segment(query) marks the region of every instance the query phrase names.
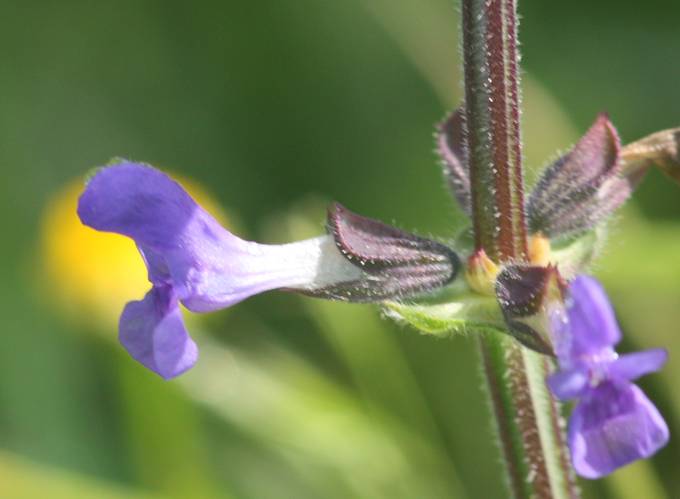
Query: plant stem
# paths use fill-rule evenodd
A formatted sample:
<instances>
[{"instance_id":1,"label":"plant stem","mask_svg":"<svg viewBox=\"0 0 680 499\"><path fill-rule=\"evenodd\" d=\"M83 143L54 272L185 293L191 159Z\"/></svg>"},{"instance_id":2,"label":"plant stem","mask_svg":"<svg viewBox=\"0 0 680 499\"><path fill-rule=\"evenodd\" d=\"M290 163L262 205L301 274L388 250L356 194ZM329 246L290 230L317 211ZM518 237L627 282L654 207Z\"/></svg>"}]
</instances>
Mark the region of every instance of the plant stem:
<instances>
[{"instance_id":1,"label":"plant stem","mask_svg":"<svg viewBox=\"0 0 680 499\"><path fill-rule=\"evenodd\" d=\"M513 498L578 498L579 495L566 451L559 408L554 398L548 393L544 380L549 368L550 359L543 355L519 346L510 336L489 335L480 339L479 344L484 373L497 430L507 477L507 483Z\"/></svg>"},{"instance_id":2,"label":"plant stem","mask_svg":"<svg viewBox=\"0 0 680 499\"><path fill-rule=\"evenodd\" d=\"M462 8L466 119L472 198L472 211L476 250L483 249L492 260L501 263L511 260L526 260L527 244L524 214L522 159L521 155L516 0L462 0ZM557 404L547 392L544 379L550 367L548 358L522 347L507 335L486 335L479 337L479 348L511 494L517 498L576 498L578 494L564 444L564 434Z\"/></svg>"},{"instance_id":3,"label":"plant stem","mask_svg":"<svg viewBox=\"0 0 680 499\"><path fill-rule=\"evenodd\" d=\"M499 261L525 257L527 250L523 200L523 185L519 114L519 78L517 69L516 20L516 3L512 0L463 0L463 38L466 114L472 195L472 207L476 249L483 249L492 260Z\"/></svg>"}]
</instances>

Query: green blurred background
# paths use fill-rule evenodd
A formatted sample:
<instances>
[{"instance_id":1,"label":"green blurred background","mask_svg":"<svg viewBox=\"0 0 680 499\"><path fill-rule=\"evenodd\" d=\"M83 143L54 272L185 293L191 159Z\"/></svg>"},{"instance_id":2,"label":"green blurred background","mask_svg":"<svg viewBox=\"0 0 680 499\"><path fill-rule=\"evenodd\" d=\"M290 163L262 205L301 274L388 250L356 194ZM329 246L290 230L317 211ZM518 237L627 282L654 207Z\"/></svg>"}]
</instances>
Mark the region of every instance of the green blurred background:
<instances>
[{"instance_id":1,"label":"green blurred background","mask_svg":"<svg viewBox=\"0 0 680 499\"><path fill-rule=\"evenodd\" d=\"M0 188L2 345L0 349L0 498L501 498L505 496L472 341L462 337L439 341L383 320L373 307L321 302L278 293L257 296L231 310L192 320L191 329L202 351L198 367L176 381L164 382L132 361L116 342L115 319L120 307L101 299L93 305L87 285L73 268L46 269L51 247L73 244L73 266L101 255L49 228L54 194L115 155L165 167L206 187L244 237L272 243L323 231L324 203L334 199L361 213L442 238L452 237L464 222L445 190L433 152L432 125L461 99L457 4L450 0L315 0L51 2L3 1L0 18ZM649 0L643 4L610 0L558 2L521 1L524 80L524 136L529 177L560 149L565 149L588 127L598 111L607 110L626 142L680 123L680 2ZM611 292L625 331L623 350L661 346L669 347L672 358L663 372L641 382L665 415L674 435L680 428L680 222L680 190L653 171L614 226L607 251L595 270ZM654 459L633 465L600 482L583 484L588 498L680 498L680 446L674 438ZM104 282L123 277L100 264Z\"/></svg>"}]
</instances>

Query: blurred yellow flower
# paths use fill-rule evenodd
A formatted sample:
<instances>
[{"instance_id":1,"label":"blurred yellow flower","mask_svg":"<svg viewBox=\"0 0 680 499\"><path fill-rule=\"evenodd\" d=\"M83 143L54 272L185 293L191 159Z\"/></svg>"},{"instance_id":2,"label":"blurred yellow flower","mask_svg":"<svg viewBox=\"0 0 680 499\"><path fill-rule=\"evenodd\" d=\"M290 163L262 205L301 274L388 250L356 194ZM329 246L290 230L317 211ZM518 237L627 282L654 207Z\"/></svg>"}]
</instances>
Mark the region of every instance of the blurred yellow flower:
<instances>
[{"instance_id":1,"label":"blurred yellow flower","mask_svg":"<svg viewBox=\"0 0 680 499\"><path fill-rule=\"evenodd\" d=\"M84 187L84 179L76 179L55 193L47 203L42 217L39 256L45 282L40 283L41 291L72 319L90 322L96 321L108 329L116 326L119 315L127 301L142 298L151 286L147 279L145 266L132 240L118 234L98 232L81 224L76 212L78 199ZM202 186L186 178L172 174L194 198L224 226L226 218L223 211L215 200Z\"/></svg>"}]
</instances>

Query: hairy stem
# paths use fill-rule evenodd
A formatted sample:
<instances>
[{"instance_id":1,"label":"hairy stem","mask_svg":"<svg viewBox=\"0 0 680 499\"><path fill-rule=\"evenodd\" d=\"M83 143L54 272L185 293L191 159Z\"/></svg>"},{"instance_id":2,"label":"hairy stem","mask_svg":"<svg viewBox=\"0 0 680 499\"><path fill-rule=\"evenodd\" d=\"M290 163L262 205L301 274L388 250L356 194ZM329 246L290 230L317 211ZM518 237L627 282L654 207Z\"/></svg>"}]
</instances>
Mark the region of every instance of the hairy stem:
<instances>
[{"instance_id":1,"label":"hairy stem","mask_svg":"<svg viewBox=\"0 0 680 499\"><path fill-rule=\"evenodd\" d=\"M513 498L557 498L574 499L580 497L566 451L562 420L558 405L548 392L544 380L550 368L550 358L520 346L509 336L489 335L478 339L484 374L506 472L508 487Z\"/></svg>"},{"instance_id":2,"label":"hairy stem","mask_svg":"<svg viewBox=\"0 0 680 499\"><path fill-rule=\"evenodd\" d=\"M470 167L473 222L476 250L483 249L492 260L499 262L525 260L527 252L526 227L524 216L522 159L521 155L516 0L462 0L466 122ZM549 359L526 349L506 335L480 335L479 344L483 368L506 470L510 492L515 498L574 498L578 495L564 445L564 433L557 405L547 392L544 380L549 368Z\"/></svg>"},{"instance_id":3,"label":"hairy stem","mask_svg":"<svg viewBox=\"0 0 680 499\"><path fill-rule=\"evenodd\" d=\"M498 261L525 257L527 250L524 211L519 112L519 78L517 65L516 22L516 3L512 0L463 0L463 38L467 135L471 170L472 208L476 247L484 250L491 259Z\"/></svg>"}]
</instances>

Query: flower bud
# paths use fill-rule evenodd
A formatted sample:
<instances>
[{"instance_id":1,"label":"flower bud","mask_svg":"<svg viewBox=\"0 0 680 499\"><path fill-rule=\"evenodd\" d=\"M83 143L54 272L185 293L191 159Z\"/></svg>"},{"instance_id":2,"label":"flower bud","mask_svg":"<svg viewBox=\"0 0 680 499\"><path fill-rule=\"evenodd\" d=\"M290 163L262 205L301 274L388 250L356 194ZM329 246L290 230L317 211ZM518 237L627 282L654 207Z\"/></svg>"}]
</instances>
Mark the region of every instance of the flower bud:
<instances>
[{"instance_id":1,"label":"flower bud","mask_svg":"<svg viewBox=\"0 0 680 499\"><path fill-rule=\"evenodd\" d=\"M471 289L480 294L494 296L494 291L495 281L500 269L497 264L492 261L486 254L484 250L480 249L469 257L465 274L467 282Z\"/></svg>"}]
</instances>

